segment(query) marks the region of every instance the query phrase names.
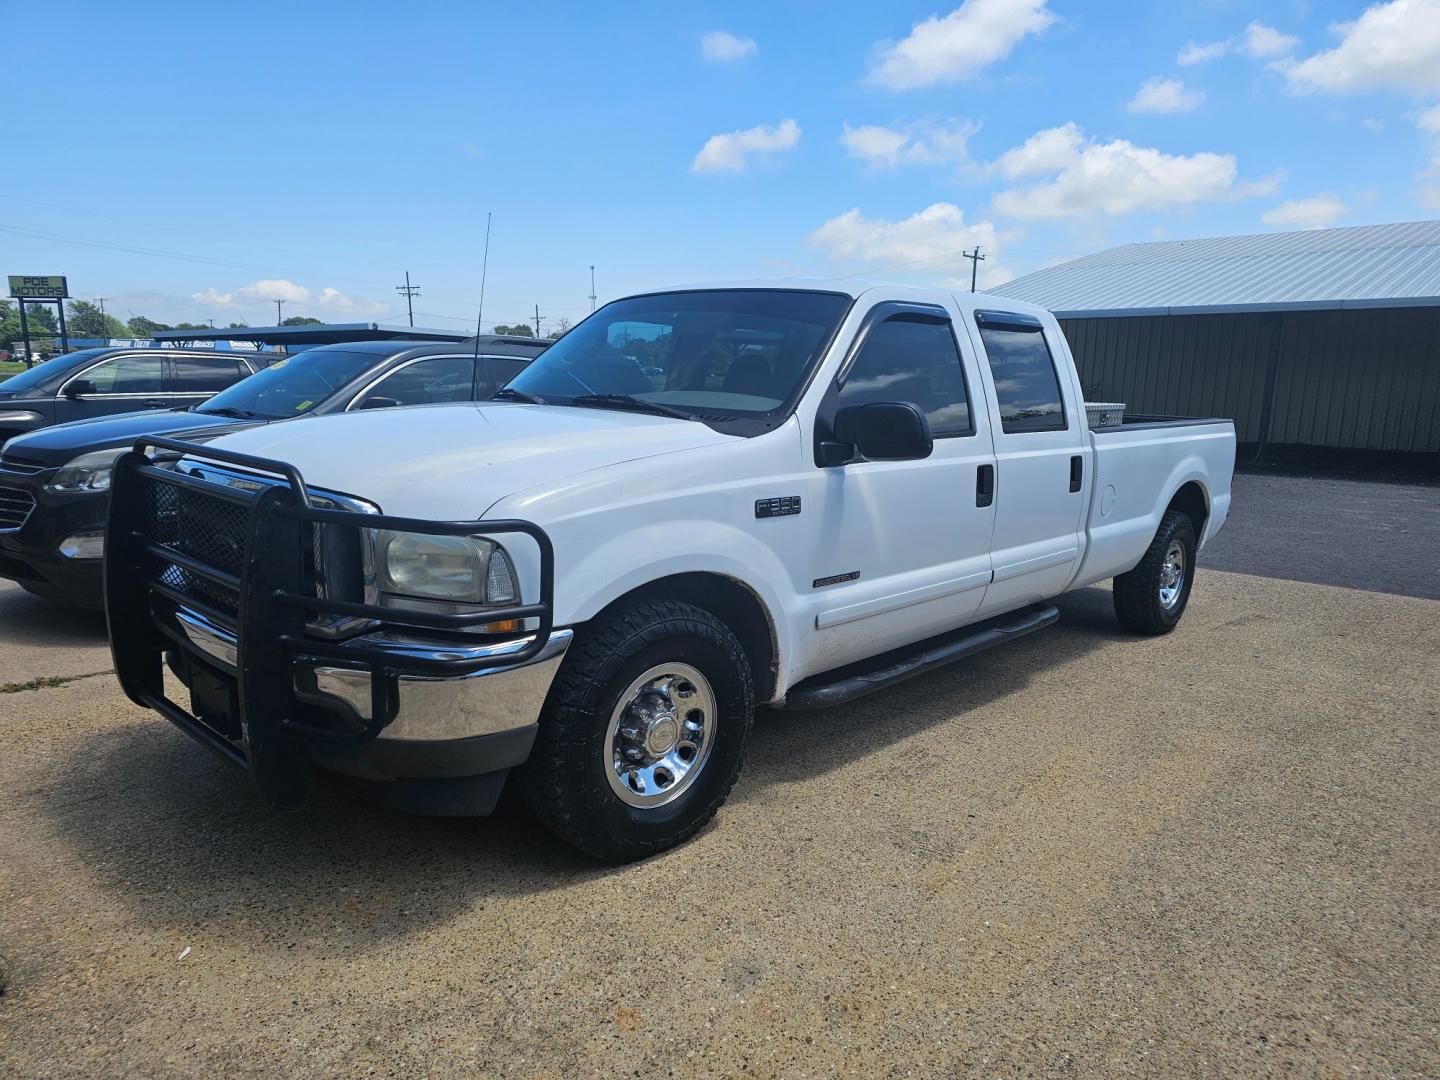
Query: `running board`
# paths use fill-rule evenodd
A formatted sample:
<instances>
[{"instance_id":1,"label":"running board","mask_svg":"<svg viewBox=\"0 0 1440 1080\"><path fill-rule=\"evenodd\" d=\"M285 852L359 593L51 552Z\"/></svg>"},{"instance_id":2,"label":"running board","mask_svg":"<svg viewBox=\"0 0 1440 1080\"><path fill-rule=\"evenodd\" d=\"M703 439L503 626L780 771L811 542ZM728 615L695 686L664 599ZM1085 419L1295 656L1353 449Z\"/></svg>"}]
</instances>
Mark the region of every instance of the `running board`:
<instances>
[{"instance_id":1,"label":"running board","mask_svg":"<svg viewBox=\"0 0 1440 1080\"><path fill-rule=\"evenodd\" d=\"M789 691L781 707L790 710L820 709L853 701L1053 624L1059 619L1059 610L1053 605L1037 604L972 627L926 640L899 650L893 650L878 657L806 679Z\"/></svg>"}]
</instances>

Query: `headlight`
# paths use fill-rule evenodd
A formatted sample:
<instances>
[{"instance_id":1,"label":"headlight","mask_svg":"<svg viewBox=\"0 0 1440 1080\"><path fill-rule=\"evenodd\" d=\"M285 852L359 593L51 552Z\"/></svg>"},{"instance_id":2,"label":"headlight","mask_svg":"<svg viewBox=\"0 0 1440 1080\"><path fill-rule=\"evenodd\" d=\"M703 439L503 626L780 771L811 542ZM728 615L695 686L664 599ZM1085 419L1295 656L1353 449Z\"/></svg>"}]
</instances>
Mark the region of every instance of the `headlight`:
<instances>
[{"instance_id":1,"label":"headlight","mask_svg":"<svg viewBox=\"0 0 1440 1080\"><path fill-rule=\"evenodd\" d=\"M513 604L519 601L519 590L512 563L504 549L492 541L481 538L381 531L378 538L380 590L388 596L484 606Z\"/></svg>"},{"instance_id":2,"label":"headlight","mask_svg":"<svg viewBox=\"0 0 1440 1080\"><path fill-rule=\"evenodd\" d=\"M124 446L87 453L73 459L63 466L47 485L48 490L58 492L99 492L108 490L114 462L130 448Z\"/></svg>"}]
</instances>

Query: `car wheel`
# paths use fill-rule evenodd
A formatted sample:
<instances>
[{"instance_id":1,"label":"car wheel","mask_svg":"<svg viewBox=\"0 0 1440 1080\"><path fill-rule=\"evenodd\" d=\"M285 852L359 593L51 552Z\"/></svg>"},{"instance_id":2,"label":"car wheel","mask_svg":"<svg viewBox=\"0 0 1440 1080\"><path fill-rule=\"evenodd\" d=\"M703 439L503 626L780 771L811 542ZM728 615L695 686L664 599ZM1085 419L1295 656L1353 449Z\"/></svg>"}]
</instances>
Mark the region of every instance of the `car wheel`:
<instances>
[{"instance_id":1,"label":"car wheel","mask_svg":"<svg viewBox=\"0 0 1440 1080\"><path fill-rule=\"evenodd\" d=\"M532 753L516 777L524 799L539 820L563 840L597 858L618 863L644 857L684 842L706 824L723 804L738 775L753 720L753 683L748 661L735 635L710 612L686 603L657 601L623 607L580 629L550 692Z\"/></svg>"},{"instance_id":2,"label":"car wheel","mask_svg":"<svg viewBox=\"0 0 1440 1080\"><path fill-rule=\"evenodd\" d=\"M1197 539L1194 524L1189 516L1179 511L1170 511L1165 514L1155 536L1139 564L1132 570L1115 578L1113 590L1114 607L1119 622L1128 629L1140 634L1157 635L1168 633L1177 625L1188 603L1196 570Z\"/></svg>"}]
</instances>

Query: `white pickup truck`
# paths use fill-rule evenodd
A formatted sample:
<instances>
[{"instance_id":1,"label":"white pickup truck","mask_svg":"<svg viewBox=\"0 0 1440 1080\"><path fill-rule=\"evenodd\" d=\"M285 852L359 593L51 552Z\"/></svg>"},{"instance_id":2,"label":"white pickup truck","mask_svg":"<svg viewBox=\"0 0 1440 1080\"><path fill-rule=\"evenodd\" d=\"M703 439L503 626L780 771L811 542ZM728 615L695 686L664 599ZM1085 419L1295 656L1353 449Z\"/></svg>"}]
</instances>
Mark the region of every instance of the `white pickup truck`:
<instances>
[{"instance_id":1,"label":"white pickup truck","mask_svg":"<svg viewBox=\"0 0 1440 1080\"><path fill-rule=\"evenodd\" d=\"M1137 633L1165 634L1181 619L1194 581L1197 551L1226 521L1235 448L1232 422L1143 417L1091 431L1067 341L1049 312L1004 298L900 286L785 281L636 294L602 307L537 359L491 402L365 412L246 430L200 445L148 437L116 464L107 547L107 608L117 673L127 693L249 773L274 804L299 801L312 765L364 782L395 804L431 813L488 813L510 773L530 806L559 837L605 860L640 858L685 840L713 816L737 779L756 707L809 708L846 701L1054 622L1054 596L1112 577L1118 619ZM189 692L184 706L167 695L165 665Z\"/></svg>"}]
</instances>

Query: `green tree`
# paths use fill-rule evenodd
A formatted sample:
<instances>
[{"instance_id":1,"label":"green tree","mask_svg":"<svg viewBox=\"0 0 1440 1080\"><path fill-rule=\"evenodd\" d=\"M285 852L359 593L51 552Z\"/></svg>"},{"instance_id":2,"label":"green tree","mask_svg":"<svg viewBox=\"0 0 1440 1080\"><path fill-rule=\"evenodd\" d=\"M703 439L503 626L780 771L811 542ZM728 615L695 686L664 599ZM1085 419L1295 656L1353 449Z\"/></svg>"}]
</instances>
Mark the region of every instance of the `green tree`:
<instances>
[{"instance_id":1,"label":"green tree","mask_svg":"<svg viewBox=\"0 0 1440 1080\"><path fill-rule=\"evenodd\" d=\"M32 305L27 305L26 314L32 336L32 343L37 352L43 347L49 347L52 340L58 341L58 328L53 308L48 305ZM23 341L22 331L18 305L10 300L0 299L0 349L10 350L14 344Z\"/></svg>"},{"instance_id":2,"label":"green tree","mask_svg":"<svg viewBox=\"0 0 1440 1080\"><path fill-rule=\"evenodd\" d=\"M112 315L105 313L94 303L79 299L68 302L67 308L67 329L73 337L97 337L104 338L129 336L131 332L128 326Z\"/></svg>"},{"instance_id":3,"label":"green tree","mask_svg":"<svg viewBox=\"0 0 1440 1080\"><path fill-rule=\"evenodd\" d=\"M132 316L127 325L130 331L135 337L151 337L155 332L173 329L170 325L156 322L142 315Z\"/></svg>"},{"instance_id":4,"label":"green tree","mask_svg":"<svg viewBox=\"0 0 1440 1080\"><path fill-rule=\"evenodd\" d=\"M174 325L173 330L188 330L207 331L213 328L206 324L187 322L181 322Z\"/></svg>"},{"instance_id":5,"label":"green tree","mask_svg":"<svg viewBox=\"0 0 1440 1080\"><path fill-rule=\"evenodd\" d=\"M512 325L499 324L493 327L493 334L504 336L534 337L534 330L527 324L521 323Z\"/></svg>"},{"instance_id":6,"label":"green tree","mask_svg":"<svg viewBox=\"0 0 1440 1080\"><path fill-rule=\"evenodd\" d=\"M283 320L279 325L286 326L324 325L323 320L311 317L291 316Z\"/></svg>"},{"instance_id":7,"label":"green tree","mask_svg":"<svg viewBox=\"0 0 1440 1080\"><path fill-rule=\"evenodd\" d=\"M229 329L247 329L250 324L243 322L233 322L227 325Z\"/></svg>"}]
</instances>

